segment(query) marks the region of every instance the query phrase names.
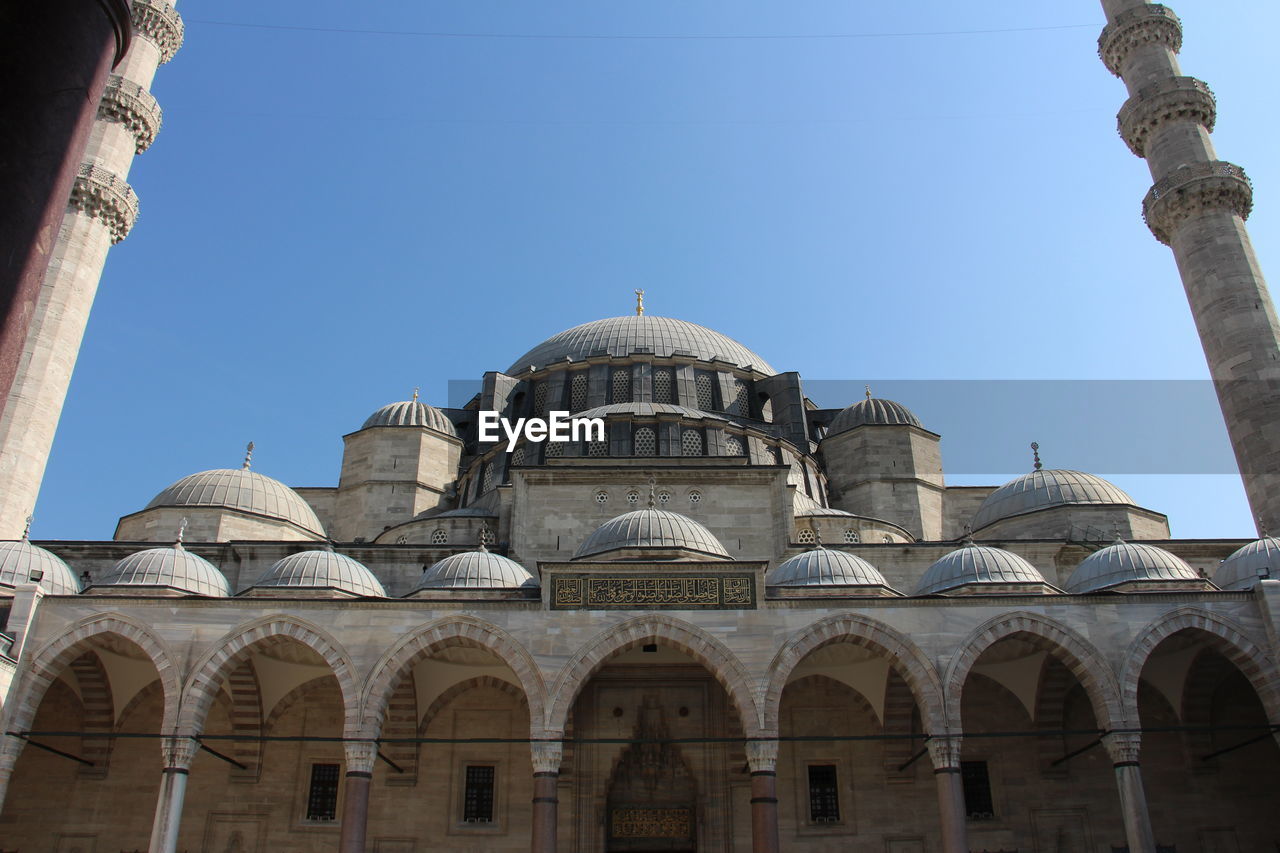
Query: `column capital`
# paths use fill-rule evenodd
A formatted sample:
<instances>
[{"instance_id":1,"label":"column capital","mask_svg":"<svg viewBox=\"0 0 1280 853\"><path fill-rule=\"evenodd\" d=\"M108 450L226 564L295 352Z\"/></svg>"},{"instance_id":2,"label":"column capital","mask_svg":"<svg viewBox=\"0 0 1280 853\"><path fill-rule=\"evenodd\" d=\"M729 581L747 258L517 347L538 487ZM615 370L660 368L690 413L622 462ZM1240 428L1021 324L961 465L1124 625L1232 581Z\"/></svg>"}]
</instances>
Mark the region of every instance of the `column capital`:
<instances>
[{"instance_id":1,"label":"column capital","mask_svg":"<svg viewBox=\"0 0 1280 853\"><path fill-rule=\"evenodd\" d=\"M164 0L133 0L131 16L135 34L154 43L159 50L161 64L166 63L174 56L183 43L185 32L183 20L175 8Z\"/></svg>"},{"instance_id":2,"label":"column capital","mask_svg":"<svg viewBox=\"0 0 1280 853\"><path fill-rule=\"evenodd\" d=\"M563 758L563 742L558 740L541 740L530 743L534 773L554 773L558 775Z\"/></svg>"},{"instance_id":3,"label":"column capital","mask_svg":"<svg viewBox=\"0 0 1280 853\"><path fill-rule=\"evenodd\" d=\"M118 75L110 75L98 111L98 119L119 122L135 139L136 153L143 153L154 141L162 122L162 112L157 101L147 89Z\"/></svg>"},{"instance_id":4,"label":"column capital","mask_svg":"<svg viewBox=\"0 0 1280 853\"><path fill-rule=\"evenodd\" d=\"M1137 732L1113 732L1103 735L1101 739L1115 766L1138 765L1141 745L1141 734Z\"/></svg>"},{"instance_id":5,"label":"column capital","mask_svg":"<svg viewBox=\"0 0 1280 853\"><path fill-rule=\"evenodd\" d=\"M779 741L773 738L767 739L755 739L746 741L746 752L749 768L752 773L763 772L771 772L776 770L777 760L779 749Z\"/></svg>"},{"instance_id":6,"label":"column capital","mask_svg":"<svg viewBox=\"0 0 1280 853\"><path fill-rule=\"evenodd\" d=\"M102 222L109 229L112 243L118 243L128 234L137 218L139 209L137 196L126 182L112 172L90 163L81 165L73 186L69 202L71 208Z\"/></svg>"},{"instance_id":7,"label":"column capital","mask_svg":"<svg viewBox=\"0 0 1280 853\"><path fill-rule=\"evenodd\" d=\"M1132 51L1147 44L1155 43L1162 44L1174 53L1179 53L1182 43L1182 27L1178 16L1168 7L1158 4L1144 4L1120 13L1103 29L1098 41L1099 56L1108 69L1117 77L1121 77L1125 62Z\"/></svg>"},{"instance_id":8,"label":"column capital","mask_svg":"<svg viewBox=\"0 0 1280 853\"><path fill-rule=\"evenodd\" d=\"M343 741L347 774L359 773L368 775L372 774L377 757L378 747L376 741L357 740L353 741Z\"/></svg>"},{"instance_id":9,"label":"column capital","mask_svg":"<svg viewBox=\"0 0 1280 853\"><path fill-rule=\"evenodd\" d=\"M162 751L165 771L178 770L184 772L188 772L195 756L200 747L199 742L189 735L164 737L162 741Z\"/></svg>"},{"instance_id":10,"label":"column capital","mask_svg":"<svg viewBox=\"0 0 1280 853\"><path fill-rule=\"evenodd\" d=\"M959 769L961 756L962 740L961 735L938 735L930 738L926 743L930 758L935 770L950 770Z\"/></svg>"},{"instance_id":11,"label":"column capital","mask_svg":"<svg viewBox=\"0 0 1280 853\"><path fill-rule=\"evenodd\" d=\"M1170 245L1177 230L1185 221L1201 213L1211 211L1227 211L1247 219L1252 209L1253 194L1252 185L1242 167L1223 161L1210 161L1181 166L1155 184L1143 200L1144 220L1155 237L1162 243Z\"/></svg>"}]
</instances>

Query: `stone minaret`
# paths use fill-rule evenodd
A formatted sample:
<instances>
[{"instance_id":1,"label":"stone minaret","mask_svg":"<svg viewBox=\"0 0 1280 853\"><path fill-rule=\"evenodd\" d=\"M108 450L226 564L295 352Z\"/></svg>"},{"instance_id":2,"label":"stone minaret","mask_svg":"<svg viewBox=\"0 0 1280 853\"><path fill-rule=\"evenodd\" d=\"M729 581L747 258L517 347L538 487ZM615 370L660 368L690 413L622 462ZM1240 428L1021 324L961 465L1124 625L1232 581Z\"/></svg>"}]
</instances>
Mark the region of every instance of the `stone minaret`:
<instances>
[{"instance_id":1,"label":"stone minaret","mask_svg":"<svg viewBox=\"0 0 1280 853\"><path fill-rule=\"evenodd\" d=\"M32 512L102 269L110 246L126 237L138 213L138 200L125 180L135 155L146 150L159 130L162 112L149 91L157 67L172 57L183 41L183 22L168 0L132 0L133 38L129 49L108 80L53 251L11 390L0 414L0 539L16 539L22 531L24 518Z\"/></svg>"},{"instance_id":2,"label":"stone minaret","mask_svg":"<svg viewBox=\"0 0 1280 853\"><path fill-rule=\"evenodd\" d=\"M1195 320L1254 516L1274 528L1280 524L1280 324L1244 224L1252 205L1252 187L1241 167L1219 160L1210 139L1216 116L1215 98L1205 82L1182 75L1177 56L1183 38L1179 19L1169 8L1139 0L1101 0L1109 21L1099 40L1099 54L1109 70L1124 81L1130 96L1118 115L1120 133L1135 154L1146 159L1155 182L1143 202L1144 219L1155 237L1173 250Z\"/></svg>"}]
</instances>

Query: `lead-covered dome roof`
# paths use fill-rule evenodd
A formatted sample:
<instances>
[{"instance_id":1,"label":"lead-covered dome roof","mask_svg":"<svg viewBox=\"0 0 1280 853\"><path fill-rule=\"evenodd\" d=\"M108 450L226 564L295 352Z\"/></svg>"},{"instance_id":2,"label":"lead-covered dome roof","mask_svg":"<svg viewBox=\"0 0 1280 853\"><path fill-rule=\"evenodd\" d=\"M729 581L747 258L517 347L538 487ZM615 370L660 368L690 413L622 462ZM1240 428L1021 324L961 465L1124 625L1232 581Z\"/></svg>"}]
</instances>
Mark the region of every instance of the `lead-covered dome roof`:
<instances>
[{"instance_id":1,"label":"lead-covered dome roof","mask_svg":"<svg viewBox=\"0 0 1280 853\"><path fill-rule=\"evenodd\" d=\"M323 527L309 504L291 489L278 481L247 469L237 469L217 469L200 472L182 478L165 489L149 502L146 509L162 507L210 507L236 510L290 523L309 533L324 536Z\"/></svg>"},{"instance_id":2,"label":"lead-covered dome roof","mask_svg":"<svg viewBox=\"0 0 1280 853\"><path fill-rule=\"evenodd\" d=\"M45 593L55 595L74 595L81 591L80 585L74 573L66 563L54 554L30 543L28 539L0 542L0 586L13 588L28 581L34 571L39 571L44 575L38 585Z\"/></svg>"},{"instance_id":3,"label":"lead-covered dome roof","mask_svg":"<svg viewBox=\"0 0 1280 853\"><path fill-rule=\"evenodd\" d=\"M770 576L768 584L778 586L888 586L882 574L868 561L850 553L820 547L794 556L781 563Z\"/></svg>"},{"instance_id":4,"label":"lead-covered dome roof","mask_svg":"<svg viewBox=\"0 0 1280 853\"><path fill-rule=\"evenodd\" d=\"M126 586L163 588L189 594L213 597L228 597L231 593L230 585L224 575L210 562L188 551L179 544L171 547L149 549L132 554L119 561L104 577L93 583L94 587Z\"/></svg>"},{"instance_id":5,"label":"lead-covered dome roof","mask_svg":"<svg viewBox=\"0 0 1280 853\"><path fill-rule=\"evenodd\" d=\"M519 563L483 549L464 552L447 557L427 568L414 590L441 589L503 589L532 588L540 586L537 579Z\"/></svg>"},{"instance_id":6,"label":"lead-covered dome roof","mask_svg":"<svg viewBox=\"0 0 1280 853\"><path fill-rule=\"evenodd\" d=\"M384 406L373 413L362 425L361 429L376 427L425 427L450 436L457 437L456 427L443 412L414 398L413 400L396 402Z\"/></svg>"},{"instance_id":7,"label":"lead-covered dome roof","mask_svg":"<svg viewBox=\"0 0 1280 853\"><path fill-rule=\"evenodd\" d=\"M1094 553L1083 560L1066 582L1065 591L1072 594L1081 594L1099 591L1129 583L1156 584L1174 582L1204 582L1198 572L1179 557L1163 549L1148 544L1119 541Z\"/></svg>"},{"instance_id":8,"label":"lead-covered dome roof","mask_svg":"<svg viewBox=\"0 0 1280 853\"><path fill-rule=\"evenodd\" d=\"M976 531L1002 519L1052 507L1066 505L1133 505L1134 501L1128 494L1101 477L1073 470L1043 469L1015 478L991 493L980 506L972 522L972 528Z\"/></svg>"},{"instance_id":9,"label":"lead-covered dome roof","mask_svg":"<svg viewBox=\"0 0 1280 853\"><path fill-rule=\"evenodd\" d=\"M894 401L869 397L840 411L829 425L827 435L834 435L864 425L905 425L922 427L921 422L908 408Z\"/></svg>"},{"instance_id":10,"label":"lead-covered dome roof","mask_svg":"<svg viewBox=\"0 0 1280 853\"><path fill-rule=\"evenodd\" d=\"M716 537L704 526L691 518L669 511L648 508L629 512L609 520L596 529L576 551L574 558L599 557L612 552L634 551L639 558L645 552L685 552L702 557L729 559L729 554Z\"/></svg>"},{"instance_id":11,"label":"lead-covered dome roof","mask_svg":"<svg viewBox=\"0 0 1280 853\"><path fill-rule=\"evenodd\" d=\"M986 585L1005 585L1046 584L1045 580L1039 571L1022 557L1001 549L968 542L964 546L945 555L933 563L922 577L916 590L916 595L926 595L935 594L975 584Z\"/></svg>"},{"instance_id":12,"label":"lead-covered dome roof","mask_svg":"<svg viewBox=\"0 0 1280 853\"><path fill-rule=\"evenodd\" d=\"M776 372L763 358L740 343L718 332L687 321L645 314L601 319L583 324L556 334L536 346L514 362L506 373L516 376L532 367L541 368L569 359L576 362L601 353L619 357L641 352L663 358L684 353L704 362L716 359L769 376Z\"/></svg>"},{"instance_id":13,"label":"lead-covered dome roof","mask_svg":"<svg viewBox=\"0 0 1280 853\"><path fill-rule=\"evenodd\" d=\"M385 588L367 567L348 556L327 550L311 550L296 553L285 557L275 563L253 584L253 588L328 589L363 597L386 597Z\"/></svg>"},{"instance_id":14,"label":"lead-covered dome roof","mask_svg":"<svg viewBox=\"0 0 1280 853\"><path fill-rule=\"evenodd\" d=\"M1224 590L1249 590L1262 578L1280 578L1280 539L1273 537L1265 537L1248 544L1235 551L1221 563L1214 573L1214 583Z\"/></svg>"}]
</instances>

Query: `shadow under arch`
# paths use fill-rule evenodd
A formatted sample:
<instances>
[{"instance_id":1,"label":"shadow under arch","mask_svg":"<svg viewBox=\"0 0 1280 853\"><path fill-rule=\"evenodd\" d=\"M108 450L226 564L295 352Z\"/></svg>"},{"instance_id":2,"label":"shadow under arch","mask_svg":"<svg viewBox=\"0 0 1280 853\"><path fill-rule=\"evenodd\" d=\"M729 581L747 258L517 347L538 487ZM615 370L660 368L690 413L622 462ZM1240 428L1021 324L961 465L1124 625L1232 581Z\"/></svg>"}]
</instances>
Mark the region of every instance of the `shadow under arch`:
<instances>
[{"instance_id":1,"label":"shadow under arch","mask_svg":"<svg viewBox=\"0 0 1280 853\"><path fill-rule=\"evenodd\" d=\"M1016 611L997 616L978 626L959 644L959 650L947 668L944 686L949 720L956 731L962 728L961 702L964 685L974 665L982 653L1001 640L1016 637L1028 638L1032 644L1058 658L1080 682L1090 700L1099 727L1105 730L1125 727L1130 719L1123 712L1117 679L1111 666L1094 645L1068 626L1048 617L1025 611Z\"/></svg>"},{"instance_id":2,"label":"shadow under arch","mask_svg":"<svg viewBox=\"0 0 1280 853\"><path fill-rule=\"evenodd\" d=\"M769 678L762 701L765 730L776 731L783 690L796 666L811 653L833 643L848 642L861 646L887 658L906 682L920 708L925 727L931 734L947 731L948 723L941 684L935 666L907 636L887 625L859 614L850 613L829 616L793 633L777 652L770 666Z\"/></svg>"},{"instance_id":3,"label":"shadow under arch","mask_svg":"<svg viewBox=\"0 0 1280 853\"><path fill-rule=\"evenodd\" d=\"M359 692L355 667L351 658L339 642L317 626L291 616L276 614L238 626L213 643L212 648L198 660L185 684L177 722L179 731L197 733L201 731L222 683L239 663L251 655L255 646L272 639L291 641L309 648L323 659L339 683L344 705L344 737L352 737L357 735L359 716Z\"/></svg>"},{"instance_id":4,"label":"shadow under arch","mask_svg":"<svg viewBox=\"0 0 1280 853\"><path fill-rule=\"evenodd\" d=\"M670 646L688 655L707 669L726 691L738 714L748 739L759 737L762 732L757 704L754 697L753 680L737 656L712 635L690 623L660 614L648 614L630 619L606 629L593 637L564 665L556 682L546 720L546 731L563 733L574 701L590 678L612 657L640 645L656 641Z\"/></svg>"},{"instance_id":5,"label":"shadow under arch","mask_svg":"<svg viewBox=\"0 0 1280 853\"><path fill-rule=\"evenodd\" d=\"M138 647L155 667L164 697L163 725L170 730L177 721L181 694L180 676L167 645L144 624L122 614L104 613L82 620L46 644L32 656L31 663L8 707L8 729L22 732L28 729L49 686L74 659L94 648L94 638L112 634Z\"/></svg>"},{"instance_id":6,"label":"shadow under arch","mask_svg":"<svg viewBox=\"0 0 1280 853\"><path fill-rule=\"evenodd\" d=\"M365 734L376 737L383 726L389 703L397 685L418 661L430 656L436 651L454 645L472 646L491 652L512 670L525 694L530 714L531 737L537 738L541 736L546 704L546 688L539 668L531 653L503 629L474 617L460 615L441 618L425 625L405 637L383 656L370 672L363 695L362 723Z\"/></svg>"},{"instance_id":7,"label":"shadow under arch","mask_svg":"<svg viewBox=\"0 0 1280 853\"><path fill-rule=\"evenodd\" d=\"M1152 653L1165 640L1181 631L1196 631L1207 640L1210 646L1233 664L1249 681L1261 702L1270 723L1280 725L1280 672L1273 661L1260 651L1259 644L1250 639L1241 627L1222 617L1200 608L1182 607L1167 614L1148 626L1136 637L1127 650L1119 682L1120 700L1125 711L1134 721L1138 720L1138 693L1142 672Z\"/></svg>"}]
</instances>

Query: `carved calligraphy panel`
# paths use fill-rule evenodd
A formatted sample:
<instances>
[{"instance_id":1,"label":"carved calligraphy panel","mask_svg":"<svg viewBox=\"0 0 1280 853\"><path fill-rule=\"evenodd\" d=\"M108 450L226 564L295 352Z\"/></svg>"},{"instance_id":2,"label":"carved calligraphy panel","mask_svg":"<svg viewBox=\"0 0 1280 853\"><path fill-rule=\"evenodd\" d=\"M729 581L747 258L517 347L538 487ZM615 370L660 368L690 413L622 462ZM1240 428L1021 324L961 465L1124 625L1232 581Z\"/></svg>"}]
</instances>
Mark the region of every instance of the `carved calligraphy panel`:
<instances>
[{"instance_id":1,"label":"carved calligraphy panel","mask_svg":"<svg viewBox=\"0 0 1280 853\"><path fill-rule=\"evenodd\" d=\"M611 836L616 839L639 838L691 838L693 833L692 808L617 808L612 811L610 825Z\"/></svg>"},{"instance_id":2,"label":"carved calligraphy panel","mask_svg":"<svg viewBox=\"0 0 1280 853\"><path fill-rule=\"evenodd\" d=\"M579 574L553 576L550 603L552 609L752 609L757 605L753 575L748 574L699 576L675 574L611 574L605 575Z\"/></svg>"}]
</instances>

